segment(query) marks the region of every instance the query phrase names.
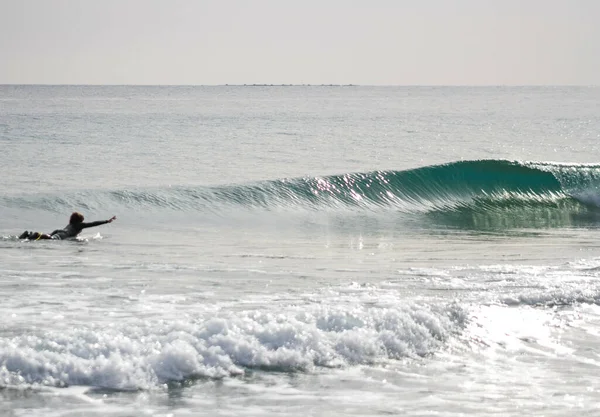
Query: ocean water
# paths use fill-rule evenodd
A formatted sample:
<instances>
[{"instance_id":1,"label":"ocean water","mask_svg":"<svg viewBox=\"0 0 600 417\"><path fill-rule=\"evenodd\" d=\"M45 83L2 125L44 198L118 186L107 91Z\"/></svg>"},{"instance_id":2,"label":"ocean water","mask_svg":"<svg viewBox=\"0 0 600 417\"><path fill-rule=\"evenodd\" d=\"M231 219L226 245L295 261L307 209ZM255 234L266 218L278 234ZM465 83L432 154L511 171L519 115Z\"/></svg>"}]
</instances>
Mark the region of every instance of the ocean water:
<instances>
[{"instance_id":1,"label":"ocean water","mask_svg":"<svg viewBox=\"0 0 600 417\"><path fill-rule=\"evenodd\" d=\"M293 416L380 415L445 416L600 415L600 88L594 87L488 87L230 86L204 87L54 86L0 86L0 416ZM118 217L112 224L84 230L77 239L68 241L30 241L17 238L24 229L46 232L65 226L72 211L81 211L88 221Z\"/></svg>"}]
</instances>

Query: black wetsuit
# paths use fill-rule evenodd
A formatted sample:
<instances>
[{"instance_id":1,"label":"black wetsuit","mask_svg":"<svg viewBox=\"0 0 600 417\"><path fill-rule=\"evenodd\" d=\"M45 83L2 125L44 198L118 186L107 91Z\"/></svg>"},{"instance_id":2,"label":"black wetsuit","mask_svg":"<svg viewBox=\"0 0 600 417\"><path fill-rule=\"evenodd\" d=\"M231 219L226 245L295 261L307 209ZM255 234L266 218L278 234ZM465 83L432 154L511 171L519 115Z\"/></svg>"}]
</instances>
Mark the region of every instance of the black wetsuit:
<instances>
[{"instance_id":1,"label":"black wetsuit","mask_svg":"<svg viewBox=\"0 0 600 417\"><path fill-rule=\"evenodd\" d=\"M53 231L50 235L53 239L61 240L69 238L76 237L83 229L97 226L106 224L111 222L108 220L101 220L87 223L83 222L79 223L70 223L63 229L58 229Z\"/></svg>"}]
</instances>

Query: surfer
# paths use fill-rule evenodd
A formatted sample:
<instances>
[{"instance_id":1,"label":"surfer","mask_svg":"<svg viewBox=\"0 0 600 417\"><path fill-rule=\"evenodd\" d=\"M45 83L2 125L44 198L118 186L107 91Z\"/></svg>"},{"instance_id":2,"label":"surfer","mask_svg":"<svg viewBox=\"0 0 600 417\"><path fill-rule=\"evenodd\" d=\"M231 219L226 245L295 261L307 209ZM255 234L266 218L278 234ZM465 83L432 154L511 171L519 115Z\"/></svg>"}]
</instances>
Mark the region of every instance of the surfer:
<instances>
[{"instance_id":1,"label":"surfer","mask_svg":"<svg viewBox=\"0 0 600 417\"><path fill-rule=\"evenodd\" d=\"M56 240L60 240L75 237L84 229L110 223L116 219L116 215L107 220L103 220L84 223L84 216L80 213L74 211L70 217L69 224L63 229L58 229L49 234L25 231L19 237L19 239L39 240L41 239L46 240L51 239Z\"/></svg>"}]
</instances>

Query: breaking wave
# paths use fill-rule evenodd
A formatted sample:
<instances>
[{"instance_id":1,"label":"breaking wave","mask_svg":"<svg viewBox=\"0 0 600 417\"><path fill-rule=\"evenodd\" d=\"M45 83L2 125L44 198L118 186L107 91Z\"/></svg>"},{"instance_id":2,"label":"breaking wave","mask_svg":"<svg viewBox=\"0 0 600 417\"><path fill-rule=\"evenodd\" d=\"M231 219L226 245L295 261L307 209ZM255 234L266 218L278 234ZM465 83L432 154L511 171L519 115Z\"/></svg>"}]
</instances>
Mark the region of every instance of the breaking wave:
<instances>
[{"instance_id":1,"label":"breaking wave","mask_svg":"<svg viewBox=\"0 0 600 417\"><path fill-rule=\"evenodd\" d=\"M456 305L435 306L404 303L401 307L337 306L319 306L295 311L291 309L275 312L257 310L225 313L188 320L142 321L111 326L85 326L66 331L32 331L0 339L0 387L37 385L61 387L80 385L120 390L150 389L164 383L202 378L219 378L244 374L249 369L282 372L308 372L317 367L335 368L407 358L418 358L433 354L462 327L465 313Z\"/></svg>"},{"instance_id":2,"label":"breaking wave","mask_svg":"<svg viewBox=\"0 0 600 417\"><path fill-rule=\"evenodd\" d=\"M36 209L63 213L75 209L90 211L113 210L117 207L147 211L163 210L194 211L219 213L226 209L261 209L265 210L296 209L323 211L349 210L363 212L391 211L396 213L426 215L437 221L461 224L485 223L489 226L509 226L520 218L524 224L544 222L548 224L569 225L579 220L596 222L600 212L600 165L569 164L545 162L521 162L501 160L478 160L474 161L461 161L401 171L381 171L325 176L271 180L256 183L206 187L173 187L152 189L110 190L69 192L60 196L50 195L0 196L0 206L22 209Z\"/></svg>"}]
</instances>

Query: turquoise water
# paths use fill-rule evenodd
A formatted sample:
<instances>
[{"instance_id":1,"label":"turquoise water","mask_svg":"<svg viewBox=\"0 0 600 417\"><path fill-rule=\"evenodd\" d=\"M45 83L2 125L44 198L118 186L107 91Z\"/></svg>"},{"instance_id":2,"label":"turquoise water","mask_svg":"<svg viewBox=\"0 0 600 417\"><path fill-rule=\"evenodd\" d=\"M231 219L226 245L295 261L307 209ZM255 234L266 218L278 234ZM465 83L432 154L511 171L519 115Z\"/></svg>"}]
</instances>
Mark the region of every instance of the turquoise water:
<instances>
[{"instance_id":1,"label":"turquoise water","mask_svg":"<svg viewBox=\"0 0 600 417\"><path fill-rule=\"evenodd\" d=\"M598 227L600 223L599 88L545 87L184 87L0 86L0 255L0 414L13 415L288 415L560 415L598 412L597 345L600 315ZM59 242L18 240L24 229L48 232L65 225L74 210L83 212L88 221L118 216L113 224L84 230L78 240Z\"/></svg>"}]
</instances>

